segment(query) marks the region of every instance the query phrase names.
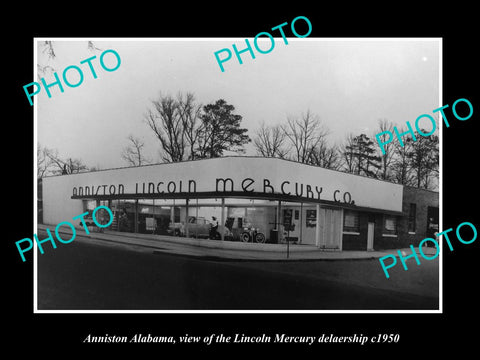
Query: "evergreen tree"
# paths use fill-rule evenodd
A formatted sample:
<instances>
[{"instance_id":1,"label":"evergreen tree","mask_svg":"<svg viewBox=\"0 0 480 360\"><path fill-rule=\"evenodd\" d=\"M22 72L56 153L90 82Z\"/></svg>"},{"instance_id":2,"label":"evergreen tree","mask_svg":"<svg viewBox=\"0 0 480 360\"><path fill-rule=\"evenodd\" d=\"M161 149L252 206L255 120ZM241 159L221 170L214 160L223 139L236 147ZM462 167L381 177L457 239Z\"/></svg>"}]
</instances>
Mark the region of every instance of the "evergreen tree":
<instances>
[{"instance_id":1,"label":"evergreen tree","mask_svg":"<svg viewBox=\"0 0 480 360\"><path fill-rule=\"evenodd\" d=\"M233 105L229 105L225 100L221 99L212 104L204 105L202 115L200 116L202 124L201 136L199 138L199 143L197 149L197 158L210 158L221 157L226 150L233 151L244 152L243 146L249 142L251 138L245 133L249 130L240 127L242 116L232 113L235 109Z\"/></svg>"},{"instance_id":2,"label":"evergreen tree","mask_svg":"<svg viewBox=\"0 0 480 360\"><path fill-rule=\"evenodd\" d=\"M354 174L365 175L369 177L376 177L376 174L381 167L381 158L377 156L374 142L365 134L361 134L354 137L350 137L347 144L344 146L343 155L345 159L350 159L350 162L347 169Z\"/></svg>"}]
</instances>

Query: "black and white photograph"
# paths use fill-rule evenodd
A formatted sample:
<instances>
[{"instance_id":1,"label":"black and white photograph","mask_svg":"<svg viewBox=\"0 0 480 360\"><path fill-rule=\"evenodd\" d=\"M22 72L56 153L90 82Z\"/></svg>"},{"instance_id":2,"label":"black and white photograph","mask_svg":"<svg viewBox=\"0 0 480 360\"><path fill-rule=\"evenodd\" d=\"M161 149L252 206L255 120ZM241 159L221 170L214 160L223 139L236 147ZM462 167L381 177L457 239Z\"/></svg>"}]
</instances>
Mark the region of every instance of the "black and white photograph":
<instances>
[{"instance_id":1,"label":"black and white photograph","mask_svg":"<svg viewBox=\"0 0 480 360\"><path fill-rule=\"evenodd\" d=\"M37 232L43 252L36 252L37 274L36 310L41 311L113 310L176 311L437 311L441 310L439 245L421 241L439 232L439 186L441 179L439 156L438 114L432 110L440 108L441 38L404 39L368 38L363 39L273 38L266 36L251 42L245 39L37 39L38 76L44 88L36 95L37 155ZM407 132L406 118L427 136ZM414 121L429 108L432 116ZM62 74L57 84L52 73Z\"/></svg>"},{"instance_id":2,"label":"black and white photograph","mask_svg":"<svg viewBox=\"0 0 480 360\"><path fill-rule=\"evenodd\" d=\"M478 105L475 10L468 4L319 4L281 4L252 7L244 3L202 4L62 4L47 2L12 13L14 21L4 23L5 122L3 202L4 306L5 350L34 349L53 358L67 354L116 357L250 356L310 358L402 354L415 357L475 351L478 313L476 307L479 239L477 159Z\"/></svg>"}]
</instances>

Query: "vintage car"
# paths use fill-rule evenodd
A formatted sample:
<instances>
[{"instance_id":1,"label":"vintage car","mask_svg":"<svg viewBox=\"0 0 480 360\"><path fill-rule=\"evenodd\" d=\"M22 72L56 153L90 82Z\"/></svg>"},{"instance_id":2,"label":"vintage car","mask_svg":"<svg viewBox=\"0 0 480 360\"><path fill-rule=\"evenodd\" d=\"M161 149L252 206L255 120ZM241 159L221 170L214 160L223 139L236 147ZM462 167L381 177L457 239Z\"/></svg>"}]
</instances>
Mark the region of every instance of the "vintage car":
<instances>
[{"instance_id":1,"label":"vintage car","mask_svg":"<svg viewBox=\"0 0 480 360\"><path fill-rule=\"evenodd\" d=\"M183 222L174 223L170 223L169 227L167 231L170 234L176 236L186 236L187 225L188 228L189 237L200 238L206 238L217 239L217 240L221 238L220 231L224 230L224 238L228 238L231 237L231 233L227 227L220 225L219 226L215 234L211 233L212 225L209 221L202 217L189 216L187 224Z\"/></svg>"},{"instance_id":2,"label":"vintage car","mask_svg":"<svg viewBox=\"0 0 480 360\"><path fill-rule=\"evenodd\" d=\"M226 225L231 232L231 240L247 242L251 242L264 243L266 239L265 235L259 227L254 225L252 221L248 218L236 217L227 217Z\"/></svg>"}]
</instances>

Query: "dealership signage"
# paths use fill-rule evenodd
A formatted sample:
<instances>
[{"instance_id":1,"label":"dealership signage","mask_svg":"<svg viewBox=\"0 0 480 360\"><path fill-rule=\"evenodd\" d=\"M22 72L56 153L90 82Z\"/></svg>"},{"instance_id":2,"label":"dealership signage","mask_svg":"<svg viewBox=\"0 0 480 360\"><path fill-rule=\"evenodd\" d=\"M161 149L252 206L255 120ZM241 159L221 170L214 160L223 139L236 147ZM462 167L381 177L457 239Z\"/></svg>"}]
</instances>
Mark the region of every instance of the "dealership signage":
<instances>
[{"instance_id":1,"label":"dealership signage","mask_svg":"<svg viewBox=\"0 0 480 360\"><path fill-rule=\"evenodd\" d=\"M290 196L302 197L308 199L322 200L323 187L315 185L301 183L285 180L281 181L276 189L271 180L265 178L257 185L255 179L251 178L246 178L236 183L232 178L216 178L213 187L216 193L227 193L242 192L246 194L252 193L275 194L275 193ZM155 195L172 194L182 194L187 193L193 195L197 192L197 182L192 179L185 182L181 180L175 181L141 182L141 183L136 182L134 188L134 192L130 191L125 192L125 184L108 184L85 186L73 187L72 196L97 196L135 194ZM350 204L354 203L352 196L348 191L342 193L340 189L335 189L330 197L336 202L342 202Z\"/></svg>"},{"instance_id":2,"label":"dealership signage","mask_svg":"<svg viewBox=\"0 0 480 360\"><path fill-rule=\"evenodd\" d=\"M90 197L121 198L127 199L130 194L134 198L148 197L167 198L190 198L210 196L214 198L225 196L252 198L264 197L273 199L323 201L401 212L403 189L401 185L388 182L281 159L254 157L226 157L220 158L114 169L46 178L44 184L45 191L52 191L51 197L86 198Z\"/></svg>"}]
</instances>

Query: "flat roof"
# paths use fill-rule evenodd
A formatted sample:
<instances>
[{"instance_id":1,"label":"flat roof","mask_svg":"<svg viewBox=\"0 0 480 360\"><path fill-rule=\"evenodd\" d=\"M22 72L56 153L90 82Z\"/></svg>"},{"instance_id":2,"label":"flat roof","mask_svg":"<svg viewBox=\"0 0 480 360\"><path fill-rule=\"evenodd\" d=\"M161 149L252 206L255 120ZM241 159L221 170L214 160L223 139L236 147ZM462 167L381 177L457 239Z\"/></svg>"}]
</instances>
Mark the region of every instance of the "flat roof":
<instances>
[{"instance_id":1,"label":"flat roof","mask_svg":"<svg viewBox=\"0 0 480 360\"><path fill-rule=\"evenodd\" d=\"M134 168L144 168L154 166L180 164L192 162L199 162L216 160L221 159L229 158L260 159L274 159L280 161L289 162L295 164L299 164L305 166L336 172L340 174L347 174L361 178L365 178L397 185L406 186L392 181L370 177L364 175L356 174L334 169L331 169L316 165L304 163L298 161L276 157L253 156L241 155L229 155L215 158L207 158L201 159L185 160L174 162L168 162L154 163L137 166L127 166L112 168L94 170L90 171L86 171L70 174L61 174L44 176L43 178L49 178L63 176L72 176L83 174L87 174L106 171L119 170Z\"/></svg>"}]
</instances>

